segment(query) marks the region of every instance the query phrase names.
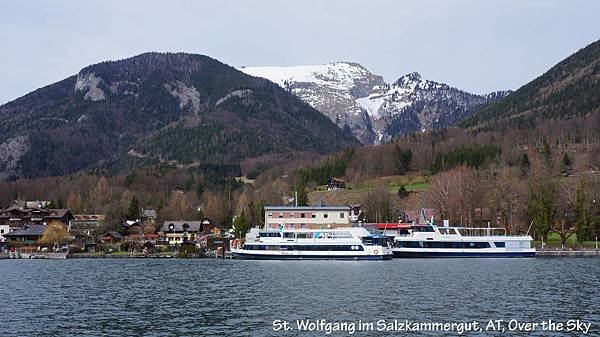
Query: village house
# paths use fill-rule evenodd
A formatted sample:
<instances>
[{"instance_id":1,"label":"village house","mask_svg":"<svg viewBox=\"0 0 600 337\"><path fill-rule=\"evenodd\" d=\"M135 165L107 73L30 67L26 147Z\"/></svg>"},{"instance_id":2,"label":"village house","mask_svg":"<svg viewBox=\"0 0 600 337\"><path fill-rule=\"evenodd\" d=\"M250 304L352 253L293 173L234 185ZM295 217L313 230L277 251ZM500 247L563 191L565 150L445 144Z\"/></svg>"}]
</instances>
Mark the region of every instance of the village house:
<instances>
[{"instance_id":1,"label":"village house","mask_svg":"<svg viewBox=\"0 0 600 337\"><path fill-rule=\"evenodd\" d=\"M96 231L103 223L106 217L105 215L99 214L76 214L69 224L69 233L77 237L81 237L84 236L89 237L93 235Z\"/></svg>"},{"instance_id":2,"label":"village house","mask_svg":"<svg viewBox=\"0 0 600 337\"><path fill-rule=\"evenodd\" d=\"M346 187L346 181L342 179L338 178L331 177L328 181L327 184L327 190L330 191L334 191L347 188Z\"/></svg>"},{"instance_id":3,"label":"village house","mask_svg":"<svg viewBox=\"0 0 600 337\"><path fill-rule=\"evenodd\" d=\"M161 229L163 236L165 244L170 245L174 245L181 244L190 240L194 240L195 236L201 233L202 221L165 221Z\"/></svg>"},{"instance_id":4,"label":"village house","mask_svg":"<svg viewBox=\"0 0 600 337\"><path fill-rule=\"evenodd\" d=\"M99 236L98 239L100 243L107 244L112 244L116 243L121 242L125 239L124 238L120 233L113 231L109 231Z\"/></svg>"},{"instance_id":5,"label":"village house","mask_svg":"<svg viewBox=\"0 0 600 337\"><path fill-rule=\"evenodd\" d=\"M140 218L139 220L142 224L142 226L154 226L156 225L156 221L158 217L157 211L152 209L142 209L140 213Z\"/></svg>"},{"instance_id":6,"label":"village house","mask_svg":"<svg viewBox=\"0 0 600 337\"><path fill-rule=\"evenodd\" d=\"M48 209L35 207L18 206L14 205L0 211L0 226L4 225L8 225L11 231L23 228L32 225L46 225L51 222L58 222L68 226L70 222L74 217L69 209Z\"/></svg>"},{"instance_id":7,"label":"village house","mask_svg":"<svg viewBox=\"0 0 600 337\"><path fill-rule=\"evenodd\" d=\"M45 225L33 224L34 225L29 225L24 228L16 230L4 235L3 234L4 238L8 240L8 242L15 242L34 243L38 241L43 235L48 226Z\"/></svg>"},{"instance_id":8,"label":"village house","mask_svg":"<svg viewBox=\"0 0 600 337\"><path fill-rule=\"evenodd\" d=\"M316 229L347 226L351 225L351 218L352 208L349 206L265 206L265 229L286 229L303 228Z\"/></svg>"}]
</instances>

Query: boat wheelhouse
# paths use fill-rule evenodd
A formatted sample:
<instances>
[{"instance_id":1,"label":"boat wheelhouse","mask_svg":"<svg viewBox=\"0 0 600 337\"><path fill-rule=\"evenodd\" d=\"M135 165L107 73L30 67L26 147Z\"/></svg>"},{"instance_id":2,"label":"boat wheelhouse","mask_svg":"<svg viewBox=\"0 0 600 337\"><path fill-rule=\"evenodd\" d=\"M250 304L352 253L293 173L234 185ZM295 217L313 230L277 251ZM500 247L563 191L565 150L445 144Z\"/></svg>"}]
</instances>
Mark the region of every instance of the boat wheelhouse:
<instances>
[{"instance_id":1,"label":"boat wheelhouse","mask_svg":"<svg viewBox=\"0 0 600 337\"><path fill-rule=\"evenodd\" d=\"M392 255L389 238L374 230L369 230L363 227L341 227L343 228L320 229L302 229L268 230L253 228L246 235L246 240L242 248L231 248L232 252L235 258L256 259L326 259L377 260L390 259Z\"/></svg>"},{"instance_id":2,"label":"boat wheelhouse","mask_svg":"<svg viewBox=\"0 0 600 337\"><path fill-rule=\"evenodd\" d=\"M504 228L440 227L433 225L391 224L375 224L372 226L387 236L393 237L392 249L394 257L403 258L449 257L535 257L535 249L531 245L533 240L531 236L508 236Z\"/></svg>"}]
</instances>

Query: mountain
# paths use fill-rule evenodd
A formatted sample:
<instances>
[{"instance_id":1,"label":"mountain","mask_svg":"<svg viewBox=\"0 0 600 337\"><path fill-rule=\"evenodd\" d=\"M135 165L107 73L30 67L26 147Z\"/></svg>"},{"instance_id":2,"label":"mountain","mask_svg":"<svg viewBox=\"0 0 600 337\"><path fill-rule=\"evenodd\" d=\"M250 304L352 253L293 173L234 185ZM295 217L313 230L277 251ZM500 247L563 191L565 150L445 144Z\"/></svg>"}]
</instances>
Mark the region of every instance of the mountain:
<instances>
[{"instance_id":1,"label":"mountain","mask_svg":"<svg viewBox=\"0 0 600 337\"><path fill-rule=\"evenodd\" d=\"M580 50L559 63L542 75L520 88L504 99L481 110L459 124L460 126L481 129L490 129L515 127L520 128L531 127L543 119L564 119L600 113L600 40Z\"/></svg>"},{"instance_id":2,"label":"mountain","mask_svg":"<svg viewBox=\"0 0 600 337\"><path fill-rule=\"evenodd\" d=\"M75 75L37 90L0 107L0 178L32 177L65 174L92 167L128 160L167 162L174 164L235 164L246 158L296 151L323 153L358 144L353 137L338 128L319 112L270 81L250 76L207 56L179 53L146 53L125 60L106 62L88 66Z\"/></svg>"},{"instance_id":3,"label":"mountain","mask_svg":"<svg viewBox=\"0 0 600 337\"><path fill-rule=\"evenodd\" d=\"M468 93L444 84L423 79L415 72L402 77L392 84L387 84L382 77L374 74L359 64L347 62L337 62L329 64L310 66L276 67L243 67L238 69L248 74L269 79L297 96L324 114L339 127L350 132L364 144L382 143L404 133L442 128L461 120L473 112L475 107L481 107L507 95L508 92L498 92L483 96Z\"/></svg>"}]
</instances>

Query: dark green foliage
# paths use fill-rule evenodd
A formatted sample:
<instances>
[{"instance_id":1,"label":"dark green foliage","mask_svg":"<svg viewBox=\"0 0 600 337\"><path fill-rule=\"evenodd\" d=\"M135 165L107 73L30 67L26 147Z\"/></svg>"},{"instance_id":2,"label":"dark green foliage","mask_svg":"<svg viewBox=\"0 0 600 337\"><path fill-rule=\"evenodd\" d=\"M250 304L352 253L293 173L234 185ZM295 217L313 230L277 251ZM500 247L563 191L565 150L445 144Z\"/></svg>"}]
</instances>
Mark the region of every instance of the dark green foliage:
<instances>
[{"instance_id":1,"label":"dark green foliage","mask_svg":"<svg viewBox=\"0 0 600 337\"><path fill-rule=\"evenodd\" d=\"M572 161L568 154L565 152L563 156L562 163L564 166L568 168L571 167L572 163Z\"/></svg>"},{"instance_id":2,"label":"dark green foliage","mask_svg":"<svg viewBox=\"0 0 600 337\"><path fill-rule=\"evenodd\" d=\"M550 183L542 183L537 186L530 186L530 198L528 208L529 215L534 224L536 230L537 238L547 238L548 234L552 227L557 213L557 208L554 191L554 186Z\"/></svg>"},{"instance_id":3,"label":"dark green foliage","mask_svg":"<svg viewBox=\"0 0 600 337\"><path fill-rule=\"evenodd\" d=\"M127 219L130 220L136 220L139 218L139 214L140 210L139 201L135 195L134 195L131 200L127 211Z\"/></svg>"},{"instance_id":4,"label":"dark green foliage","mask_svg":"<svg viewBox=\"0 0 600 337\"><path fill-rule=\"evenodd\" d=\"M478 168L480 167L489 161L497 157L500 153L500 147L493 145L482 145L476 144L472 145L464 146L446 153L437 153L434 161L430 168L431 172L435 174L436 173L447 170L460 165L467 165L474 168Z\"/></svg>"},{"instance_id":5,"label":"dark green foliage","mask_svg":"<svg viewBox=\"0 0 600 337\"><path fill-rule=\"evenodd\" d=\"M244 237L245 233L249 230L250 226L250 224L247 220L244 210L242 210L240 214L236 217L233 223L233 227L235 231L236 235L237 238L240 239Z\"/></svg>"},{"instance_id":6,"label":"dark green foliage","mask_svg":"<svg viewBox=\"0 0 600 337\"><path fill-rule=\"evenodd\" d=\"M327 184L328 180L333 177L342 177L345 175L346 169L354 154L354 150L346 150L343 154L320 165L315 167L302 168L296 172L300 182L304 185L311 181L315 182L319 185L323 185Z\"/></svg>"},{"instance_id":7,"label":"dark green foliage","mask_svg":"<svg viewBox=\"0 0 600 337\"><path fill-rule=\"evenodd\" d=\"M308 206L309 202L307 190L305 185L301 184L295 187L295 191L297 194L297 206Z\"/></svg>"},{"instance_id":8,"label":"dark green foliage","mask_svg":"<svg viewBox=\"0 0 600 337\"><path fill-rule=\"evenodd\" d=\"M548 168L552 168L552 152L548 143L545 139L540 152L544 163L544 165Z\"/></svg>"},{"instance_id":9,"label":"dark green foliage","mask_svg":"<svg viewBox=\"0 0 600 337\"><path fill-rule=\"evenodd\" d=\"M487 130L511 128L532 128L539 119L562 119L585 115L598 112L600 97L600 77L596 76L600 71L600 41L596 41L557 64L541 76L530 82L496 103L479 111L459 124L464 127L477 127L483 130Z\"/></svg>"},{"instance_id":10,"label":"dark green foliage","mask_svg":"<svg viewBox=\"0 0 600 337\"><path fill-rule=\"evenodd\" d=\"M178 250L177 257L182 258L191 258L196 256L197 252L197 251L195 243L191 242L183 242L178 248Z\"/></svg>"},{"instance_id":11,"label":"dark green foliage","mask_svg":"<svg viewBox=\"0 0 600 337\"><path fill-rule=\"evenodd\" d=\"M412 160L412 153L411 149L408 149L404 150L397 145L396 144L397 169L397 173L401 175L403 175L407 172L408 172L410 168L410 164Z\"/></svg>"},{"instance_id":12,"label":"dark green foliage","mask_svg":"<svg viewBox=\"0 0 600 337\"><path fill-rule=\"evenodd\" d=\"M531 164L530 165L529 155L528 157L527 153L523 153L519 162L519 170L522 177L524 177L528 175L530 170Z\"/></svg>"},{"instance_id":13,"label":"dark green foliage","mask_svg":"<svg viewBox=\"0 0 600 337\"><path fill-rule=\"evenodd\" d=\"M93 101L86 97L87 89L75 91L77 75L40 89L0 107L0 144L13 136L23 136L30 149L20 160L16 178L66 174L93 167L131 169L150 164L237 165L242 159L289 151L332 152L357 144L356 140L342 131L326 117L288 92L266 80L250 76L206 56L180 53L175 54L147 53L124 60L100 63L82 69L79 75L84 79L92 73L101 79L98 87L104 94L104 99ZM196 105L189 99L180 99L177 95L182 92L195 93ZM249 93L245 95L229 95L239 91Z\"/></svg>"},{"instance_id":14,"label":"dark green foliage","mask_svg":"<svg viewBox=\"0 0 600 337\"><path fill-rule=\"evenodd\" d=\"M406 189L404 185L401 185L398 190L398 196L402 199L406 198L409 194L409 193Z\"/></svg>"},{"instance_id":15,"label":"dark green foliage","mask_svg":"<svg viewBox=\"0 0 600 337\"><path fill-rule=\"evenodd\" d=\"M381 189L369 192L365 200L363 200L365 220L367 222L379 223L384 222L392 222L396 221L395 215L396 215L393 209L390 197L390 193L385 189Z\"/></svg>"},{"instance_id":16,"label":"dark green foliage","mask_svg":"<svg viewBox=\"0 0 600 337\"><path fill-rule=\"evenodd\" d=\"M123 185L126 188L130 188L135 181L136 177L136 175L135 171L134 171L130 173L124 178Z\"/></svg>"}]
</instances>

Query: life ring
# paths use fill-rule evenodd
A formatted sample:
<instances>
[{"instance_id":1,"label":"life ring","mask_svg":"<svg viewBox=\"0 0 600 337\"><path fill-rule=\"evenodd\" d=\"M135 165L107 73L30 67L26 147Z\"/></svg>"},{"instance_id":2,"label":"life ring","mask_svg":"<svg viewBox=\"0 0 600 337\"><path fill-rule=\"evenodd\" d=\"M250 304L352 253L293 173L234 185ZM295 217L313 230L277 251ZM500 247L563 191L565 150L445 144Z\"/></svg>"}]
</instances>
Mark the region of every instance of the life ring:
<instances>
[{"instance_id":1,"label":"life ring","mask_svg":"<svg viewBox=\"0 0 600 337\"><path fill-rule=\"evenodd\" d=\"M374 254L378 254L378 250L375 249L374 252Z\"/></svg>"}]
</instances>

